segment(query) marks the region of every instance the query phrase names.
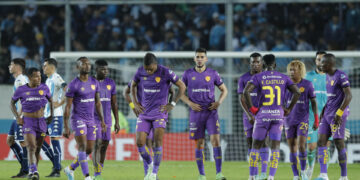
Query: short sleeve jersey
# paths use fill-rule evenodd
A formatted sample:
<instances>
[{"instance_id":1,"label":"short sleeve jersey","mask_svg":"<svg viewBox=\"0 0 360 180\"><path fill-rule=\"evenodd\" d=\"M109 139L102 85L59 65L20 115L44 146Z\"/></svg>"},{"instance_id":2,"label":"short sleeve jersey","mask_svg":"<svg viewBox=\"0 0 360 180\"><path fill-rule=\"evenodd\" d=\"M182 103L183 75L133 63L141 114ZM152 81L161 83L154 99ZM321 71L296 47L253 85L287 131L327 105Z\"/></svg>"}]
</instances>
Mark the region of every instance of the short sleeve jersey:
<instances>
[{"instance_id":1,"label":"short sleeve jersey","mask_svg":"<svg viewBox=\"0 0 360 180\"><path fill-rule=\"evenodd\" d=\"M15 101L20 100L22 107L22 111L28 113L35 112L45 107L46 104L51 97L51 95L49 89L45 84L40 84L38 87L34 88L30 88L27 83L17 88L12 98Z\"/></svg>"},{"instance_id":2,"label":"short sleeve jersey","mask_svg":"<svg viewBox=\"0 0 360 180\"><path fill-rule=\"evenodd\" d=\"M104 120L106 125L111 126L112 122L111 115L111 97L114 95L116 95L116 87L115 83L112 79L108 78L103 79L105 80L99 81L100 100L102 105ZM97 114L96 109L95 112L95 120L98 122L100 122L100 120Z\"/></svg>"}]
</instances>

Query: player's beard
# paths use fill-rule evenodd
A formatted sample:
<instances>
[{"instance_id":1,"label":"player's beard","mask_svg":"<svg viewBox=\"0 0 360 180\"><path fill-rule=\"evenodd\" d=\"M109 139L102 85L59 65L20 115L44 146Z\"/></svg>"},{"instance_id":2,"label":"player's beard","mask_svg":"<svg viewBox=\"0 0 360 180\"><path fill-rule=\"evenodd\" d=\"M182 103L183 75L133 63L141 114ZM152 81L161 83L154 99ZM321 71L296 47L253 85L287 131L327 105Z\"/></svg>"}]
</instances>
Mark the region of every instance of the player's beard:
<instances>
[{"instance_id":1,"label":"player's beard","mask_svg":"<svg viewBox=\"0 0 360 180\"><path fill-rule=\"evenodd\" d=\"M197 64L196 67L200 69L204 67L204 64L202 65Z\"/></svg>"}]
</instances>

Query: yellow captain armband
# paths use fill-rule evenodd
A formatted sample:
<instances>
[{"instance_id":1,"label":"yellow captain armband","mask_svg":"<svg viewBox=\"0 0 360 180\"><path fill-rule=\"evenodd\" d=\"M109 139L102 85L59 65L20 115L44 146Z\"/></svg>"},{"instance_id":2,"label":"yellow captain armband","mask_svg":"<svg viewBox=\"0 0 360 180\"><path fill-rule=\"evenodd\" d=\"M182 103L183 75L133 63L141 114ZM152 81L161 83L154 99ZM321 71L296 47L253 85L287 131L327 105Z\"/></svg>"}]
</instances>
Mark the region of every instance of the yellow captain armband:
<instances>
[{"instance_id":1,"label":"yellow captain armband","mask_svg":"<svg viewBox=\"0 0 360 180\"><path fill-rule=\"evenodd\" d=\"M341 117L342 117L342 116L344 112L343 110L339 109L338 109L336 113L336 115L337 115Z\"/></svg>"},{"instance_id":2,"label":"yellow captain armband","mask_svg":"<svg viewBox=\"0 0 360 180\"><path fill-rule=\"evenodd\" d=\"M129 105L131 109L134 109L135 107L133 102L130 102Z\"/></svg>"}]
</instances>

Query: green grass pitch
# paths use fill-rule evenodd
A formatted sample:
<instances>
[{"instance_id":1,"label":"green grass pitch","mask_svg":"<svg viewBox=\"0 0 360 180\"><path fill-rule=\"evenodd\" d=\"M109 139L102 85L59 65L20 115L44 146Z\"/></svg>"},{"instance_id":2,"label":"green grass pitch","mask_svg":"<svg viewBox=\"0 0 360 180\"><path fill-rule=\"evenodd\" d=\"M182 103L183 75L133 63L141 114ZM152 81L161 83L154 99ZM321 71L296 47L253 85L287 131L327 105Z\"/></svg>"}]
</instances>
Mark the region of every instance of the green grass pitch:
<instances>
[{"instance_id":1,"label":"green grass pitch","mask_svg":"<svg viewBox=\"0 0 360 180\"><path fill-rule=\"evenodd\" d=\"M103 173L103 178L106 180L143 180L143 171L142 162L138 161L106 161ZM166 161L161 163L159 174L158 176L160 180L196 180L198 175L197 167L195 162L185 161ZM248 162L223 162L223 167L222 169L224 174L228 180L248 180ZM15 175L19 169L19 165L17 161L0 161L1 172L0 175L0 180L11 179L10 176ZM291 180L293 176L289 163L280 163L276 174L275 179L280 180ZM41 177L40 180L49 179L66 180L64 173L61 174L61 178L45 178L45 176L49 174L52 166L49 161L40 161L38 169ZM348 167L348 176L350 180L360 179L360 164L350 164ZM205 162L205 170L208 180L215 180L215 167L213 162ZM337 180L340 176L340 167L336 164L331 164L328 171L329 178ZM75 179L85 179L82 175L80 167L75 171ZM317 164L314 171L313 180L319 173L319 165ZM63 166L69 165L72 161L66 161L62 162ZM89 165L90 173L93 173L91 162L89 160Z\"/></svg>"}]
</instances>

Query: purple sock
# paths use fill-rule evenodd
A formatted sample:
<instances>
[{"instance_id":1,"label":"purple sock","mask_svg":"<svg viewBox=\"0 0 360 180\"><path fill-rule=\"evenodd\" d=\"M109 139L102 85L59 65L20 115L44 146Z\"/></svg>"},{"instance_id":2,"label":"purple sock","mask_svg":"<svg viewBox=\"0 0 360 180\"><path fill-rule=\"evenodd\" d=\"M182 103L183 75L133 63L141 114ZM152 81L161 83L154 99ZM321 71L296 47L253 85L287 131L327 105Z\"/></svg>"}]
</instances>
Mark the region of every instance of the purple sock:
<instances>
[{"instance_id":1,"label":"purple sock","mask_svg":"<svg viewBox=\"0 0 360 180\"><path fill-rule=\"evenodd\" d=\"M200 174L201 175L205 175L204 168L204 162L203 149L196 149L195 152L195 156L198 169L198 170Z\"/></svg>"},{"instance_id":2,"label":"purple sock","mask_svg":"<svg viewBox=\"0 0 360 180\"><path fill-rule=\"evenodd\" d=\"M94 176L102 175L101 174L103 166L102 164L98 163L94 166Z\"/></svg>"},{"instance_id":3,"label":"purple sock","mask_svg":"<svg viewBox=\"0 0 360 180\"><path fill-rule=\"evenodd\" d=\"M249 156L249 161L250 165L249 166L250 176L254 176L258 175L258 170L259 154L259 150L257 149L252 149Z\"/></svg>"},{"instance_id":4,"label":"purple sock","mask_svg":"<svg viewBox=\"0 0 360 180\"><path fill-rule=\"evenodd\" d=\"M216 168L216 174L220 173L222 170L222 156L221 147L214 147L213 149L214 157Z\"/></svg>"},{"instance_id":5,"label":"purple sock","mask_svg":"<svg viewBox=\"0 0 360 180\"><path fill-rule=\"evenodd\" d=\"M298 160L297 157L297 153L290 153L290 158L291 166L293 173L294 176L299 176L299 173L297 167Z\"/></svg>"},{"instance_id":6,"label":"purple sock","mask_svg":"<svg viewBox=\"0 0 360 180\"><path fill-rule=\"evenodd\" d=\"M341 176L347 176L347 157L346 148L345 148L341 150L338 157L339 163L341 170Z\"/></svg>"},{"instance_id":7,"label":"purple sock","mask_svg":"<svg viewBox=\"0 0 360 180\"><path fill-rule=\"evenodd\" d=\"M306 151L304 152L299 152L299 157L300 163L301 171L305 171L306 167L307 152Z\"/></svg>"},{"instance_id":8,"label":"purple sock","mask_svg":"<svg viewBox=\"0 0 360 180\"><path fill-rule=\"evenodd\" d=\"M327 151L327 147L325 146L323 147L318 147L318 155L320 167L320 173L327 173L327 163L329 160L328 152Z\"/></svg>"},{"instance_id":9,"label":"purple sock","mask_svg":"<svg viewBox=\"0 0 360 180\"><path fill-rule=\"evenodd\" d=\"M162 158L162 147L155 147L154 149L153 147L154 155L154 162L153 173L156 174L158 173L159 168Z\"/></svg>"},{"instance_id":10,"label":"purple sock","mask_svg":"<svg viewBox=\"0 0 360 180\"><path fill-rule=\"evenodd\" d=\"M82 171L82 172L85 177L89 176L89 172L87 159L86 152L83 152L79 151L78 154L78 158Z\"/></svg>"},{"instance_id":11,"label":"purple sock","mask_svg":"<svg viewBox=\"0 0 360 180\"><path fill-rule=\"evenodd\" d=\"M29 173L32 174L36 172L37 172L37 168L36 164L31 164L29 168Z\"/></svg>"},{"instance_id":12,"label":"purple sock","mask_svg":"<svg viewBox=\"0 0 360 180\"><path fill-rule=\"evenodd\" d=\"M138 147L138 150L140 154L143 159L143 162L144 160L147 164L151 164L152 160L149 152L145 146L141 147Z\"/></svg>"},{"instance_id":13,"label":"purple sock","mask_svg":"<svg viewBox=\"0 0 360 180\"><path fill-rule=\"evenodd\" d=\"M71 164L70 167L70 169L74 170L80 165L79 162L78 155Z\"/></svg>"},{"instance_id":14,"label":"purple sock","mask_svg":"<svg viewBox=\"0 0 360 180\"><path fill-rule=\"evenodd\" d=\"M277 170L280 156L280 150L276 149L278 150L272 150L272 154L270 160L270 167L269 176L275 176L276 170Z\"/></svg>"},{"instance_id":15,"label":"purple sock","mask_svg":"<svg viewBox=\"0 0 360 180\"><path fill-rule=\"evenodd\" d=\"M261 148L260 151L260 156L262 165L261 168L261 173L265 173L267 172L267 168L269 155L269 148L265 147L266 148Z\"/></svg>"}]
</instances>

